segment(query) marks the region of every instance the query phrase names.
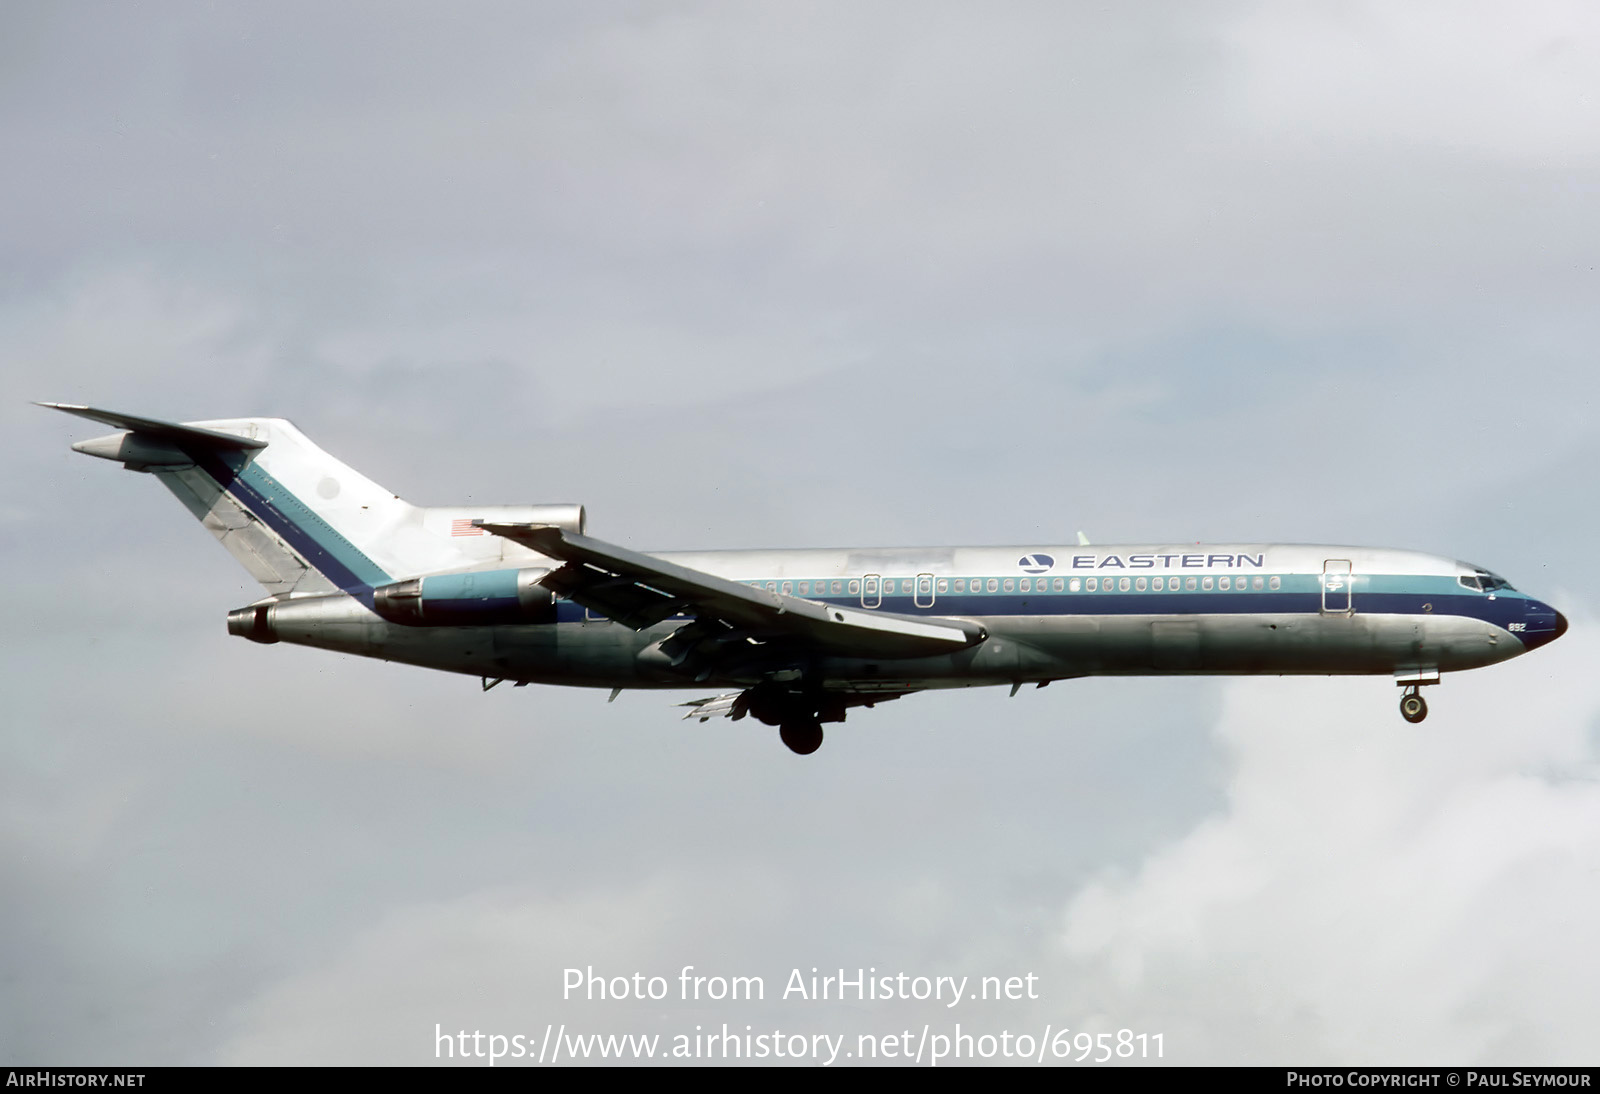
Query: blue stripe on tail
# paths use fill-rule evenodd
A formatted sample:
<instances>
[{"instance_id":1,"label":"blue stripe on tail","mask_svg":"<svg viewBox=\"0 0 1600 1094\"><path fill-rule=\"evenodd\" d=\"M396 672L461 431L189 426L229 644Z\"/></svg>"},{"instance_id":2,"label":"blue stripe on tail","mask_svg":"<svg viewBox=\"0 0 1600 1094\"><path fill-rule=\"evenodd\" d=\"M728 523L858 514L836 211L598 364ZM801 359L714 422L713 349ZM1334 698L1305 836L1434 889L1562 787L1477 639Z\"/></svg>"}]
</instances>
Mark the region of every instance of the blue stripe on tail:
<instances>
[{"instance_id":1,"label":"blue stripe on tail","mask_svg":"<svg viewBox=\"0 0 1600 1094\"><path fill-rule=\"evenodd\" d=\"M254 463L251 454L219 450L195 445L181 445L188 456L244 508L286 542L310 564L343 591L371 606L373 588L394 579L280 482Z\"/></svg>"}]
</instances>

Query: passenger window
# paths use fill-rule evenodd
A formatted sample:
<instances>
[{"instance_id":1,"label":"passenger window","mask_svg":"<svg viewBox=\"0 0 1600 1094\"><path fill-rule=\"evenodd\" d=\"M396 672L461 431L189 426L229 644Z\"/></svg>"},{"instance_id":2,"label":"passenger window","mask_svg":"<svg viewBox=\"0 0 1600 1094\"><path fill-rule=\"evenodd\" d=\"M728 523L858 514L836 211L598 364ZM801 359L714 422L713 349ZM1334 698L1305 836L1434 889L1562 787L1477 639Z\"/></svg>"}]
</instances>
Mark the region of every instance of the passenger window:
<instances>
[{"instance_id":1,"label":"passenger window","mask_svg":"<svg viewBox=\"0 0 1600 1094\"><path fill-rule=\"evenodd\" d=\"M1060 592L1064 591L1064 579L1058 577L1053 580L1053 588L1055 592ZM1075 592L1077 589L1077 582L1074 581L1073 586Z\"/></svg>"},{"instance_id":2,"label":"passenger window","mask_svg":"<svg viewBox=\"0 0 1600 1094\"><path fill-rule=\"evenodd\" d=\"M1197 586L1197 579L1192 576L1186 578L1185 586L1188 591L1195 591Z\"/></svg>"},{"instance_id":3,"label":"passenger window","mask_svg":"<svg viewBox=\"0 0 1600 1094\"><path fill-rule=\"evenodd\" d=\"M848 590L851 596L858 595L860 588L860 584L859 580L851 580L848 584Z\"/></svg>"},{"instance_id":4,"label":"passenger window","mask_svg":"<svg viewBox=\"0 0 1600 1094\"><path fill-rule=\"evenodd\" d=\"M939 593L945 593L949 591L949 581L946 579L940 579L937 584L937 589Z\"/></svg>"},{"instance_id":5,"label":"passenger window","mask_svg":"<svg viewBox=\"0 0 1600 1094\"><path fill-rule=\"evenodd\" d=\"M986 581L986 590L991 593L998 591L998 583L997 579L991 578Z\"/></svg>"},{"instance_id":6,"label":"passenger window","mask_svg":"<svg viewBox=\"0 0 1600 1094\"><path fill-rule=\"evenodd\" d=\"M966 583L964 579L956 579L954 583L956 593L964 593L966 590Z\"/></svg>"},{"instance_id":7,"label":"passenger window","mask_svg":"<svg viewBox=\"0 0 1600 1094\"><path fill-rule=\"evenodd\" d=\"M776 583L770 581L765 583L765 587L767 591L776 591Z\"/></svg>"},{"instance_id":8,"label":"passenger window","mask_svg":"<svg viewBox=\"0 0 1600 1094\"><path fill-rule=\"evenodd\" d=\"M1129 591L1130 587L1130 579L1126 577L1121 577L1118 582L1118 590L1124 592Z\"/></svg>"},{"instance_id":9,"label":"passenger window","mask_svg":"<svg viewBox=\"0 0 1600 1094\"><path fill-rule=\"evenodd\" d=\"M1135 590L1142 592L1147 590L1147 579L1142 576L1135 580Z\"/></svg>"},{"instance_id":10,"label":"passenger window","mask_svg":"<svg viewBox=\"0 0 1600 1094\"><path fill-rule=\"evenodd\" d=\"M1092 577L1087 580L1087 591L1092 592L1096 592L1098 589L1098 579Z\"/></svg>"},{"instance_id":11,"label":"passenger window","mask_svg":"<svg viewBox=\"0 0 1600 1094\"><path fill-rule=\"evenodd\" d=\"M1012 579L1005 579L1003 583L1003 591L1009 593L1013 591L1014 583Z\"/></svg>"},{"instance_id":12,"label":"passenger window","mask_svg":"<svg viewBox=\"0 0 1600 1094\"><path fill-rule=\"evenodd\" d=\"M1075 593L1080 591L1081 587L1081 581L1077 577L1070 580L1070 591ZM1062 579L1057 579L1057 583L1058 589Z\"/></svg>"},{"instance_id":13,"label":"passenger window","mask_svg":"<svg viewBox=\"0 0 1600 1094\"><path fill-rule=\"evenodd\" d=\"M1157 576L1153 578L1151 583L1153 591L1163 591L1165 586L1165 579L1161 576Z\"/></svg>"},{"instance_id":14,"label":"passenger window","mask_svg":"<svg viewBox=\"0 0 1600 1094\"><path fill-rule=\"evenodd\" d=\"M1201 581L1201 586L1203 590L1208 591L1213 588L1213 578L1210 576L1204 576Z\"/></svg>"},{"instance_id":15,"label":"passenger window","mask_svg":"<svg viewBox=\"0 0 1600 1094\"><path fill-rule=\"evenodd\" d=\"M1270 578L1269 583L1271 589L1276 590L1281 589L1281 578L1275 575Z\"/></svg>"},{"instance_id":16,"label":"passenger window","mask_svg":"<svg viewBox=\"0 0 1600 1094\"><path fill-rule=\"evenodd\" d=\"M1031 591L1031 579L1025 578L1020 580L1019 585L1019 590L1025 593Z\"/></svg>"},{"instance_id":17,"label":"passenger window","mask_svg":"<svg viewBox=\"0 0 1600 1094\"><path fill-rule=\"evenodd\" d=\"M1252 586L1254 590L1261 590L1263 587L1263 578L1259 576L1255 576L1252 580Z\"/></svg>"},{"instance_id":18,"label":"passenger window","mask_svg":"<svg viewBox=\"0 0 1600 1094\"><path fill-rule=\"evenodd\" d=\"M782 593L785 595L792 595L793 587L792 582L785 581L782 585Z\"/></svg>"},{"instance_id":19,"label":"passenger window","mask_svg":"<svg viewBox=\"0 0 1600 1094\"><path fill-rule=\"evenodd\" d=\"M1218 578L1218 588L1225 591L1231 589L1231 581L1229 577L1225 575Z\"/></svg>"},{"instance_id":20,"label":"passenger window","mask_svg":"<svg viewBox=\"0 0 1600 1094\"><path fill-rule=\"evenodd\" d=\"M841 582L836 580L831 583L831 592L836 595L841 593Z\"/></svg>"}]
</instances>

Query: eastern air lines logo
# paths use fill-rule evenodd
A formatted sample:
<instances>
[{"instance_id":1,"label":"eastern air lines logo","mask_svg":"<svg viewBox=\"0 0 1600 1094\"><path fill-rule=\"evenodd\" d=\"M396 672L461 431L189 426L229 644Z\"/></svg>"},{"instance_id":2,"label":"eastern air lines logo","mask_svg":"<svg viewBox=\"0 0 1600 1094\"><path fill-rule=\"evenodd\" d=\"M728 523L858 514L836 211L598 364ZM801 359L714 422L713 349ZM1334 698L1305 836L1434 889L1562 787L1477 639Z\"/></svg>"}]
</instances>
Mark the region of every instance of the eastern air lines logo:
<instances>
[{"instance_id":1,"label":"eastern air lines logo","mask_svg":"<svg viewBox=\"0 0 1600 1094\"><path fill-rule=\"evenodd\" d=\"M1055 561L1053 557L1047 554L1030 554L1020 558L1018 564L1026 573L1044 573L1052 568Z\"/></svg>"}]
</instances>

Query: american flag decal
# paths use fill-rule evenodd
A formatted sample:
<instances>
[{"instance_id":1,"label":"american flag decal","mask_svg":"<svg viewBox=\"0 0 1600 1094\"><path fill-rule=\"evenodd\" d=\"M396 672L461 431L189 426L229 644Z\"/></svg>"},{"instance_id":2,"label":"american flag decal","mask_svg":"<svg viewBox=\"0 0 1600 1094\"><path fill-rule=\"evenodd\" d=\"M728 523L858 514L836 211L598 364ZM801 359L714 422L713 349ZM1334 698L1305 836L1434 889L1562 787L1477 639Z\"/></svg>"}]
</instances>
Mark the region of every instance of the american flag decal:
<instances>
[{"instance_id":1,"label":"american flag decal","mask_svg":"<svg viewBox=\"0 0 1600 1094\"><path fill-rule=\"evenodd\" d=\"M481 535L488 534L480 527L473 527L473 518L462 518L453 520L451 526L451 536L458 536Z\"/></svg>"}]
</instances>

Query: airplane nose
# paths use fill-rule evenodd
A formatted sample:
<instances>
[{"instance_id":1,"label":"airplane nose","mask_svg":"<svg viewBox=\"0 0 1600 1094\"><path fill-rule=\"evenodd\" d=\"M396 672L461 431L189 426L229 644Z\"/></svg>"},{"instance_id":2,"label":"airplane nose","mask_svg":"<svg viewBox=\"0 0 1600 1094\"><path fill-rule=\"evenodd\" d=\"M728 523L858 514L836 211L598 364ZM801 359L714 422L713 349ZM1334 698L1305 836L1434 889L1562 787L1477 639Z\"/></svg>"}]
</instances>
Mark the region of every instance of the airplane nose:
<instances>
[{"instance_id":1,"label":"airplane nose","mask_svg":"<svg viewBox=\"0 0 1600 1094\"><path fill-rule=\"evenodd\" d=\"M1531 650L1549 643L1562 636L1568 628L1568 622L1565 616L1544 603L1531 600L1527 602L1520 636L1524 646Z\"/></svg>"}]
</instances>

